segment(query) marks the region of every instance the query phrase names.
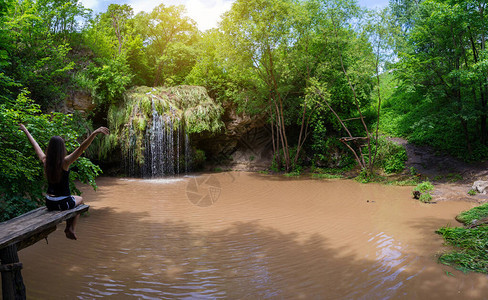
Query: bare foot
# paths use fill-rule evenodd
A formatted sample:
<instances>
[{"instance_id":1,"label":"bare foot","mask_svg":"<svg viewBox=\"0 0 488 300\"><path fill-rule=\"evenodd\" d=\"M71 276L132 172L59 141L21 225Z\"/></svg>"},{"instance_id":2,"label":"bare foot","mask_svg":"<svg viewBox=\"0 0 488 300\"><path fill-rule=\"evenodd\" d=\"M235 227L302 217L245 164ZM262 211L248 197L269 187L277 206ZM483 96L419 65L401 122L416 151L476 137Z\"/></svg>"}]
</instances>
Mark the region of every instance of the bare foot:
<instances>
[{"instance_id":1,"label":"bare foot","mask_svg":"<svg viewBox=\"0 0 488 300\"><path fill-rule=\"evenodd\" d=\"M77 240L77 236L76 235L71 229L67 228L66 228L64 232L65 232L65 234L68 239Z\"/></svg>"}]
</instances>

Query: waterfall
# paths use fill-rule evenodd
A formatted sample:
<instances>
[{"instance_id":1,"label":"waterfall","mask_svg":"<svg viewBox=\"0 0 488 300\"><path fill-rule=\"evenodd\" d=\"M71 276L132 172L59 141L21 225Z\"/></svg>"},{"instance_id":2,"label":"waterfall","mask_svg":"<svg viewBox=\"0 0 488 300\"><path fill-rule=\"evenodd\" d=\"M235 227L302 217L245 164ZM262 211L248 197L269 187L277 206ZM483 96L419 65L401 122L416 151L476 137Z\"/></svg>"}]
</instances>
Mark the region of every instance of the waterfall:
<instances>
[{"instance_id":1,"label":"waterfall","mask_svg":"<svg viewBox=\"0 0 488 300\"><path fill-rule=\"evenodd\" d=\"M161 114L157 111L154 99L152 99L152 113L150 122L146 123L145 133L141 136L144 140L137 143L137 137L131 123L129 126L129 136L130 134L128 149L126 149L125 167L126 173L130 176L139 176L151 178L176 175L183 171L187 173L190 169L191 154L189 137L184 125L176 111L172 108ZM143 155L144 153L143 164L134 156L135 148L135 147L144 147ZM184 156L184 168L180 167L180 157ZM184 134L184 146L181 140Z\"/></svg>"},{"instance_id":2,"label":"waterfall","mask_svg":"<svg viewBox=\"0 0 488 300\"><path fill-rule=\"evenodd\" d=\"M129 127L128 131L129 135L129 140L128 138L129 143L126 155L124 162L124 167L126 174L134 175L135 171L135 167L136 163L134 156L134 149L136 144L136 140L137 138L134 131L132 124L130 124Z\"/></svg>"},{"instance_id":3,"label":"waterfall","mask_svg":"<svg viewBox=\"0 0 488 300\"><path fill-rule=\"evenodd\" d=\"M187 132L185 132L185 156L184 154L185 160L185 171L186 173L190 172L191 160L191 154L190 141L189 136Z\"/></svg>"},{"instance_id":4,"label":"waterfall","mask_svg":"<svg viewBox=\"0 0 488 300\"><path fill-rule=\"evenodd\" d=\"M177 174L181 173L180 172L180 153L179 149L181 149L180 145L181 127L181 123L179 118L178 120L179 122L177 136L177 144L176 149L178 149L178 151L176 151L176 158Z\"/></svg>"}]
</instances>

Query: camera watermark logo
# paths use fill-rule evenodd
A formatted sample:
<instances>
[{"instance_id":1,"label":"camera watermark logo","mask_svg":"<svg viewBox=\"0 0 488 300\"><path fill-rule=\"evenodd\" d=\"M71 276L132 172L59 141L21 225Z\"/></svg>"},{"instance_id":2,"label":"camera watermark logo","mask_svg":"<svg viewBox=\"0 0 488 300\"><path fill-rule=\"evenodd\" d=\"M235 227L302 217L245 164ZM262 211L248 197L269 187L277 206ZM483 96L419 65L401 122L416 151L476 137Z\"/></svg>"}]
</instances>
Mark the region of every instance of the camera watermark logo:
<instances>
[{"instance_id":1,"label":"camera watermark logo","mask_svg":"<svg viewBox=\"0 0 488 300\"><path fill-rule=\"evenodd\" d=\"M207 207L213 205L218 199L221 193L221 186L219 180L213 175L205 175L202 176L191 178L187 185L186 190L186 194L189 201L195 205L202 207Z\"/></svg>"}]
</instances>

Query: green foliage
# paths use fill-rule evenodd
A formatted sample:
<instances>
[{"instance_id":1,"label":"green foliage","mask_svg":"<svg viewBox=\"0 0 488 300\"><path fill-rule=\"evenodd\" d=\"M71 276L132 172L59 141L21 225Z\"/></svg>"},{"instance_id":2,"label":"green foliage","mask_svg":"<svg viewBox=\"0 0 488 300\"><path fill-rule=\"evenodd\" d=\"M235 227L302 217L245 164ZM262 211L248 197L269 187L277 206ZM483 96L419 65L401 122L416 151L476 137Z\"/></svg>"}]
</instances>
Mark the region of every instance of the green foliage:
<instances>
[{"instance_id":1,"label":"green foliage","mask_svg":"<svg viewBox=\"0 0 488 300\"><path fill-rule=\"evenodd\" d=\"M271 170L274 172L283 172L295 174L296 173L301 173L303 168L303 156L298 155L300 156L296 159L296 164L295 162L295 158L297 151L296 152L296 147L291 147L290 150L290 159L292 162L291 169L290 167L290 172L286 172L285 166L284 155L283 149L280 149L279 155L275 154L272 161Z\"/></svg>"},{"instance_id":2,"label":"green foliage","mask_svg":"<svg viewBox=\"0 0 488 300\"><path fill-rule=\"evenodd\" d=\"M212 29L205 32L202 37L195 46L196 54L196 60L195 64L185 79L185 84L203 86L207 89L209 96L220 103L233 101L235 98L235 89L239 86L243 87L242 83L237 83L241 77L234 76L225 70L222 61L225 61L225 51L222 40L226 37L222 33L216 29Z\"/></svg>"},{"instance_id":3,"label":"green foliage","mask_svg":"<svg viewBox=\"0 0 488 300\"><path fill-rule=\"evenodd\" d=\"M102 173L102 171L99 166L93 164L89 159L84 157L81 157L72 165L70 175L70 190L75 194L82 194L76 187L74 183L76 180L84 184L89 184L94 190L98 189L95 181L96 177Z\"/></svg>"},{"instance_id":4,"label":"green foliage","mask_svg":"<svg viewBox=\"0 0 488 300\"><path fill-rule=\"evenodd\" d=\"M414 167L410 167L409 170L411 176L418 176L419 174L416 168Z\"/></svg>"},{"instance_id":5,"label":"green foliage","mask_svg":"<svg viewBox=\"0 0 488 300\"><path fill-rule=\"evenodd\" d=\"M41 201L34 201L28 198L24 197L20 195L9 195L8 197L4 196L0 197L0 222L8 220L25 213L29 211L37 208L42 205Z\"/></svg>"},{"instance_id":6,"label":"green foliage","mask_svg":"<svg viewBox=\"0 0 488 300\"><path fill-rule=\"evenodd\" d=\"M412 179L400 180L396 180L388 182L388 184L392 185L401 186L415 186L419 183L418 182L417 178L410 178Z\"/></svg>"},{"instance_id":7,"label":"green foliage","mask_svg":"<svg viewBox=\"0 0 488 300\"><path fill-rule=\"evenodd\" d=\"M443 227L435 232L443 236L447 244L454 246L456 250L444 254L439 257L439 262L456 268L465 272L471 271L483 273L488 273L488 257L485 250L488 249L488 227L482 226L473 229L463 228Z\"/></svg>"},{"instance_id":8,"label":"green foliage","mask_svg":"<svg viewBox=\"0 0 488 300\"><path fill-rule=\"evenodd\" d=\"M141 12L135 18L134 23L135 31L141 38L145 45L144 51L147 58L147 65L150 71L153 76L151 82L145 83L154 86L170 86L182 84L185 77L191 70L195 62L196 53L194 46L198 40L198 31L195 21L185 16L186 12L184 6L165 6L165 4L160 4L153 9L150 13Z\"/></svg>"},{"instance_id":9,"label":"green foliage","mask_svg":"<svg viewBox=\"0 0 488 300\"><path fill-rule=\"evenodd\" d=\"M384 162L384 169L386 173L395 173L400 172L405 169L405 163L407 159L407 157L405 149L404 150L403 146L401 150L390 157Z\"/></svg>"},{"instance_id":10,"label":"green foliage","mask_svg":"<svg viewBox=\"0 0 488 300\"><path fill-rule=\"evenodd\" d=\"M444 264L452 266L465 272L470 271L484 273L488 273L488 257L485 250L488 249L488 227L482 224L474 228L463 228L443 227L435 232L443 236L447 244L457 247L453 251L444 254L439 257L439 261ZM481 205L459 214L456 219L466 225L474 224L477 220L482 220L488 216L488 203Z\"/></svg>"},{"instance_id":11,"label":"green foliage","mask_svg":"<svg viewBox=\"0 0 488 300\"><path fill-rule=\"evenodd\" d=\"M331 102L344 117L350 116L355 109L351 91L342 71L337 48L343 50L342 57L356 90L361 107L368 107L372 86L373 56L365 35L358 34L347 24L353 19L361 16L359 8L353 1L326 3L313 1L301 2L286 0L266 0L264 1L235 1L231 9L224 15L218 30L207 32L199 44L197 63L187 78L190 83L204 85L215 98L220 100L231 101L237 112L244 112L249 115L269 116L268 121L276 127L276 139L288 140L279 142L285 148L281 154L276 153L273 169L281 170L282 166L288 171L294 168L291 157L296 149L302 152L302 147L314 151L314 161L327 161L328 153L324 146L328 132L339 135L335 129L339 128L333 116L326 114L323 103L312 96L309 90L312 80L321 84L330 96ZM310 136L313 140L312 148L302 142ZM332 24L330 19L339 17L338 23ZM293 132L298 126L301 134Z\"/></svg>"},{"instance_id":12,"label":"green foliage","mask_svg":"<svg viewBox=\"0 0 488 300\"><path fill-rule=\"evenodd\" d=\"M480 160L487 156L488 151L486 100L487 92L486 79L487 75L485 49L485 19L482 6L470 5L468 1L455 2L437 1L414 2L398 1L392 3L393 10L404 30L397 44L399 62L395 65L398 87L393 93L381 125L383 129L395 135L401 135L418 144L429 145L466 160Z\"/></svg>"},{"instance_id":13,"label":"green foliage","mask_svg":"<svg viewBox=\"0 0 488 300\"><path fill-rule=\"evenodd\" d=\"M424 203L429 203L432 199L432 195L431 197L430 193L426 192L420 195L419 200Z\"/></svg>"},{"instance_id":14,"label":"green foliage","mask_svg":"<svg viewBox=\"0 0 488 300\"><path fill-rule=\"evenodd\" d=\"M434 190L434 186L431 182L427 181L422 181L424 182L420 183L415 187L414 187L413 191L417 191L422 193L429 192Z\"/></svg>"},{"instance_id":15,"label":"green foliage","mask_svg":"<svg viewBox=\"0 0 488 300\"><path fill-rule=\"evenodd\" d=\"M376 164L382 167L387 174L402 172L405 168L405 164L407 160L407 156L406 151L404 147L394 142L389 141L382 137L380 137L378 141L377 154L377 159Z\"/></svg>"},{"instance_id":16,"label":"green foliage","mask_svg":"<svg viewBox=\"0 0 488 300\"><path fill-rule=\"evenodd\" d=\"M459 214L456 218L459 222L461 222L466 225L473 224L471 223L475 220L480 220L486 217L488 217L488 203L486 203L479 206L473 208L467 211L464 211Z\"/></svg>"},{"instance_id":17,"label":"green foliage","mask_svg":"<svg viewBox=\"0 0 488 300\"><path fill-rule=\"evenodd\" d=\"M468 195L473 196L477 194L477 191L473 189L471 189L468 191Z\"/></svg>"},{"instance_id":18,"label":"green foliage","mask_svg":"<svg viewBox=\"0 0 488 300\"><path fill-rule=\"evenodd\" d=\"M447 178L448 182L453 182L451 183L457 182L463 180L463 178L461 174L455 173L450 173L446 175L446 180Z\"/></svg>"},{"instance_id":19,"label":"green foliage","mask_svg":"<svg viewBox=\"0 0 488 300\"><path fill-rule=\"evenodd\" d=\"M331 174L325 173L321 174L313 173L312 176L312 178L317 179L336 179L343 178L343 176L338 174Z\"/></svg>"},{"instance_id":20,"label":"green foliage","mask_svg":"<svg viewBox=\"0 0 488 300\"><path fill-rule=\"evenodd\" d=\"M310 141L308 154L313 156L313 164L317 166L324 167L347 168L356 164L352 155L348 151L345 145L333 136L327 135L327 131L320 120L316 122L312 122L313 129Z\"/></svg>"},{"instance_id":21,"label":"green foliage","mask_svg":"<svg viewBox=\"0 0 488 300\"><path fill-rule=\"evenodd\" d=\"M344 177L343 173L350 171L354 166L355 165L351 164L341 168L324 168L312 167L311 171L312 173L312 178L317 179L331 179L342 178Z\"/></svg>"},{"instance_id":22,"label":"green foliage","mask_svg":"<svg viewBox=\"0 0 488 300\"><path fill-rule=\"evenodd\" d=\"M288 177L298 177L300 176L300 172L296 171L291 171L293 172L284 173L283 176Z\"/></svg>"},{"instance_id":23,"label":"green foliage","mask_svg":"<svg viewBox=\"0 0 488 300\"><path fill-rule=\"evenodd\" d=\"M419 200L424 203L429 203L432 199L430 192L434 190L434 186L431 182L427 181L423 181L423 182L418 184L417 186L413 188L412 193L415 196L416 193L420 193Z\"/></svg>"},{"instance_id":24,"label":"green foliage","mask_svg":"<svg viewBox=\"0 0 488 300\"><path fill-rule=\"evenodd\" d=\"M206 131L213 133L217 132L222 128L223 124L221 118L223 111L222 105L216 102L208 96L206 89L202 87L192 86L180 86L169 88L169 92L174 95L175 102L178 103L183 111L183 117L186 123L185 127L188 133L198 133Z\"/></svg>"},{"instance_id":25,"label":"green foliage","mask_svg":"<svg viewBox=\"0 0 488 300\"><path fill-rule=\"evenodd\" d=\"M193 161L193 165L196 169L200 169L202 168L204 164L206 159L205 152L202 150L198 149L194 149Z\"/></svg>"},{"instance_id":26,"label":"green foliage","mask_svg":"<svg viewBox=\"0 0 488 300\"><path fill-rule=\"evenodd\" d=\"M385 178L381 176L374 173L368 172L368 170L364 169L360 171L360 173L354 179L358 182L362 183L379 182L384 182Z\"/></svg>"},{"instance_id":27,"label":"green foliage","mask_svg":"<svg viewBox=\"0 0 488 300\"><path fill-rule=\"evenodd\" d=\"M1 36L0 55L0 61L3 60L3 54L7 54L5 64L0 63L0 83L4 74L18 83L17 87L26 87L31 93L31 97L44 108L52 108L59 104L66 96L70 81L70 72L76 64L68 57L71 47L69 42L78 28L78 22L86 19L86 11L74 0L43 0L41 1L28 1L10 2L7 8L9 12L0 19Z\"/></svg>"},{"instance_id":28,"label":"green foliage","mask_svg":"<svg viewBox=\"0 0 488 300\"><path fill-rule=\"evenodd\" d=\"M130 82L133 76L130 71L129 67L124 56L120 56L116 58L108 60L100 60L100 66L90 65L87 70L87 71L77 74L77 80L79 85L82 89L89 90L94 98L96 103L107 107L112 104L118 103L122 98L122 96Z\"/></svg>"},{"instance_id":29,"label":"green foliage","mask_svg":"<svg viewBox=\"0 0 488 300\"><path fill-rule=\"evenodd\" d=\"M23 91L15 100L6 98L0 105L0 130L2 134L0 141L0 189L0 207L2 207L1 221L26 212L39 205L43 204L43 193L46 187L46 182L43 175L43 168L25 134L19 130L19 123L24 123L39 144L41 148L45 148L52 135L61 135L65 140L68 153L80 145L77 140L80 136L79 132L84 129L80 124L80 118L58 113L46 114L41 114L40 109L28 96L28 92ZM96 187L94 179L100 172L99 168L86 159L81 158L73 165L74 169L71 178L71 187L75 187L72 181L77 179ZM79 193L78 189L72 189L73 194Z\"/></svg>"}]
</instances>

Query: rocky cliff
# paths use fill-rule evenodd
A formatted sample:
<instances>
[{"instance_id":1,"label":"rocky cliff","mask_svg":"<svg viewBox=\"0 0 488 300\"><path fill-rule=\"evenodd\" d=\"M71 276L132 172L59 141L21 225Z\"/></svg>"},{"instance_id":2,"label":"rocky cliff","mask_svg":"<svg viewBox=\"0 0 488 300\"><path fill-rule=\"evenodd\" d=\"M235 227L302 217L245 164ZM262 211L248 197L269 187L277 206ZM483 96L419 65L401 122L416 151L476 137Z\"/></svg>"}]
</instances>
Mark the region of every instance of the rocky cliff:
<instances>
[{"instance_id":1,"label":"rocky cliff","mask_svg":"<svg viewBox=\"0 0 488 300\"><path fill-rule=\"evenodd\" d=\"M219 133L212 135L197 135L192 137L196 147L205 151L208 161L208 168L216 168L240 170L262 170L270 167L272 159L272 146L271 133L269 127L266 123L266 115L251 117L245 114L240 114L236 112L236 108L231 105L226 105L222 119L226 127Z\"/></svg>"}]
</instances>

